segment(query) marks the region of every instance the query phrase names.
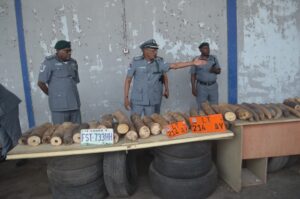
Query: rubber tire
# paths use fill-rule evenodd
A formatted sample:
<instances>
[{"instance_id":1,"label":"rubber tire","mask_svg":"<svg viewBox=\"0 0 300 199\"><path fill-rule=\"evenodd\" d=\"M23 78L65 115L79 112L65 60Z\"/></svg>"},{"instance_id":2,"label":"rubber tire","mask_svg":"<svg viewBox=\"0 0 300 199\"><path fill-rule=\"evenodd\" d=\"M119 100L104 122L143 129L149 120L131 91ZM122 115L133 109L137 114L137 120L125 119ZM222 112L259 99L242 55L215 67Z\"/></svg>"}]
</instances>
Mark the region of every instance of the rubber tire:
<instances>
[{"instance_id":1,"label":"rubber tire","mask_svg":"<svg viewBox=\"0 0 300 199\"><path fill-rule=\"evenodd\" d=\"M92 182L91 183L80 186L72 187L66 187L59 185L58 185L51 183L51 187L53 199L103 199L107 197L108 195L103 178L101 177Z\"/></svg>"},{"instance_id":2,"label":"rubber tire","mask_svg":"<svg viewBox=\"0 0 300 199\"><path fill-rule=\"evenodd\" d=\"M208 152L211 151L211 142L207 141L203 141L199 142L195 142L180 144L173 145L155 148L152 150L162 152L170 156L172 156L178 158L192 158L199 157Z\"/></svg>"},{"instance_id":3,"label":"rubber tire","mask_svg":"<svg viewBox=\"0 0 300 199\"><path fill-rule=\"evenodd\" d=\"M134 151L129 151L128 153L122 151L122 152L104 153L103 167L104 179L107 190L110 195L114 197L127 197L131 195L136 191L138 182L138 175L136 161L136 155Z\"/></svg>"},{"instance_id":4,"label":"rubber tire","mask_svg":"<svg viewBox=\"0 0 300 199\"><path fill-rule=\"evenodd\" d=\"M291 155L293 156L289 156L289 159L286 165L284 166L286 167L290 167L297 163L298 161L299 163L300 157L299 155Z\"/></svg>"},{"instance_id":5,"label":"rubber tire","mask_svg":"<svg viewBox=\"0 0 300 199\"><path fill-rule=\"evenodd\" d=\"M85 155L79 155L69 156L55 157L47 159L47 164L49 168L63 170L72 170L79 169L91 166L97 164L102 163L103 159L103 155L101 154L89 154Z\"/></svg>"},{"instance_id":6,"label":"rubber tire","mask_svg":"<svg viewBox=\"0 0 300 199\"><path fill-rule=\"evenodd\" d=\"M103 175L103 169L102 165L98 164L96 164L91 166L84 168L72 170L64 170L54 169L50 167L47 168L47 173L49 181L50 181L58 185L69 186L78 186L90 183L94 181Z\"/></svg>"},{"instance_id":7,"label":"rubber tire","mask_svg":"<svg viewBox=\"0 0 300 199\"><path fill-rule=\"evenodd\" d=\"M170 178L162 175L154 169L153 164L150 165L149 174L150 184L153 192L162 199L199 199L206 198L216 189L217 185L217 171L215 166L213 165L209 172L204 176L192 179L180 179Z\"/></svg>"},{"instance_id":8,"label":"rubber tire","mask_svg":"<svg viewBox=\"0 0 300 199\"><path fill-rule=\"evenodd\" d=\"M210 170L212 166L211 153L212 152L208 152L199 157L186 159L179 158L175 158L166 154L158 151L154 153L155 157L153 163L153 167L161 174L168 177L175 178L188 179L202 176Z\"/></svg>"},{"instance_id":9,"label":"rubber tire","mask_svg":"<svg viewBox=\"0 0 300 199\"><path fill-rule=\"evenodd\" d=\"M283 168L284 168L287 163L289 159L289 156L284 156L280 157L272 157L268 159L268 172L275 172Z\"/></svg>"}]
</instances>

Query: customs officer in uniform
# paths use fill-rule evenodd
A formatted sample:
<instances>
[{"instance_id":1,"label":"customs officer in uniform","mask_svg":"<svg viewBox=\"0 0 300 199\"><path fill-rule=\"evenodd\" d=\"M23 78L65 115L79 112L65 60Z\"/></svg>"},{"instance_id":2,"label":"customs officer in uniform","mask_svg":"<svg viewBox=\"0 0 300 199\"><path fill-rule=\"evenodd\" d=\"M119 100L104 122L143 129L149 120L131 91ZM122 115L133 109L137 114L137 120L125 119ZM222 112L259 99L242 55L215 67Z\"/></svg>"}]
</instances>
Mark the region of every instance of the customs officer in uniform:
<instances>
[{"instance_id":1,"label":"customs officer in uniform","mask_svg":"<svg viewBox=\"0 0 300 199\"><path fill-rule=\"evenodd\" d=\"M208 42L204 42L199 45L199 49L201 53L201 55L195 58L195 60L200 59L202 59L207 60L207 64L200 66L202 67L195 66L191 67L191 77L192 93L195 97L196 96L198 107L198 109L201 109L201 103L207 101L212 104L218 104L218 90L217 75L221 73L221 69L219 65L219 63L216 57L212 55L210 55L210 50Z\"/></svg>"},{"instance_id":2,"label":"customs officer in uniform","mask_svg":"<svg viewBox=\"0 0 300 199\"><path fill-rule=\"evenodd\" d=\"M186 62L170 63L166 63L162 58L157 56L158 45L154 39L150 39L142 44L140 47L142 50L143 54L142 56L134 57L129 67L125 81L124 92L124 105L127 110L131 109L131 113L136 113L140 115L144 115L151 116L155 111L155 105L160 103L161 96L161 87L159 81L163 74L167 72L171 69L177 69L187 67L193 65L202 65L207 63L207 60L195 59L194 61ZM131 94L129 101L129 92L131 84L132 79L134 79Z\"/></svg>"},{"instance_id":3,"label":"customs officer in uniform","mask_svg":"<svg viewBox=\"0 0 300 199\"><path fill-rule=\"evenodd\" d=\"M51 111L52 119L53 124L59 124L67 121L75 123L81 123L80 100L77 85L80 81L78 71L78 66L76 60L71 58L71 44L69 41L61 40L55 44L56 54L46 57L44 61L41 66L38 81L38 85L43 92L49 97L49 106Z\"/></svg>"}]
</instances>

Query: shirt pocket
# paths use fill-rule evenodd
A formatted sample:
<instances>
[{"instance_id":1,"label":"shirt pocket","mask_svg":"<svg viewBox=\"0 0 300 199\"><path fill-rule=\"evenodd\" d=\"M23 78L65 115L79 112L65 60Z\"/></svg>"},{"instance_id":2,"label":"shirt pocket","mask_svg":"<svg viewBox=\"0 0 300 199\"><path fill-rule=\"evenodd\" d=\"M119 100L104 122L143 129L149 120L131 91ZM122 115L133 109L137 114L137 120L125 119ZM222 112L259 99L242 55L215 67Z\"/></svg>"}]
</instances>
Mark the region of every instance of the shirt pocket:
<instances>
[{"instance_id":1,"label":"shirt pocket","mask_svg":"<svg viewBox=\"0 0 300 199\"><path fill-rule=\"evenodd\" d=\"M72 77L72 73L71 73L69 68L66 66L58 66L60 67L56 67L53 72L53 76L60 78L71 77ZM75 72L73 71L74 72L74 76L75 76Z\"/></svg>"},{"instance_id":2,"label":"shirt pocket","mask_svg":"<svg viewBox=\"0 0 300 199\"><path fill-rule=\"evenodd\" d=\"M205 65L201 67L197 67L196 70L196 72L201 72L199 73L204 72L208 72L210 68L210 66L209 65Z\"/></svg>"},{"instance_id":3,"label":"shirt pocket","mask_svg":"<svg viewBox=\"0 0 300 199\"><path fill-rule=\"evenodd\" d=\"M139 100L139 101L143 99L143 89L141 87L137 86L133 87L131 98L134 100Z\"/></svg>"},{"instance_id":4,"label":"shirt pocket","mask_svg":"<svg viewBox=\"0 0 300 199\"><path fill-rule=\"evenodd\" d=\"M53 109L55 110L60 109L64 109L68 108L68 103L66 95L67 94L61 91L56 91L51 95L49 97L49 103L52 108Z\"/></svg>"},{"instance_id":5,"label":"shirt pocket","mask_svg":"<svg viewBox=\"0 0 300 199\"><path fill-rule=\"evenodd\" d=\"M142 79L144 79L147 75L147 71L146 67L137 67L136 70L135 78Z\"/></svg>"},{"instance_id":6,"label":"shirt pocket","mask_svg":"<svg viewBox=\"0 0 300 199\"><path fill-rule=\"evenodd\" d=\"M163 91L163 87L162 85L158 85L154 87L153 91L152 96L154 100L155 104L159 103L162 97Z\"/></svg>"}]
</instances>

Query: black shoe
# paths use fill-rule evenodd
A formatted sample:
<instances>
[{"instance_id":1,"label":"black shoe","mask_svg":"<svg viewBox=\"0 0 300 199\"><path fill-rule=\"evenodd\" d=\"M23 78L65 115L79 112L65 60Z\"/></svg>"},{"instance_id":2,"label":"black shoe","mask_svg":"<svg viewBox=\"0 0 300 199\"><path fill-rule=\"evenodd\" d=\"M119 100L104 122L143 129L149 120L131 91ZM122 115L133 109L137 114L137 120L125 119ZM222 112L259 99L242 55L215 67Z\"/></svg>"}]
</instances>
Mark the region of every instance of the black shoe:
<instances>
[{"instance_id":1,"label":"black shoe","mask_svg":"<svg viewBox=\"0 0 300 199\"><path fill-rule=\"evenodd\" d=\"M6 156L2 156L1 154L0 159L0 163L6 161Z\"/></svg>"},{"instance_id":2,"label":"black shoe","mask_svg":"<svg viewBox=\"0 0 300 199\"><path fill-rule=\"evenodd\" d=\"M22 160L18 160L16 163L16 167L20 167L26 164L28 160L26 159L20 159Z\"/></svg>"}]
</instances>

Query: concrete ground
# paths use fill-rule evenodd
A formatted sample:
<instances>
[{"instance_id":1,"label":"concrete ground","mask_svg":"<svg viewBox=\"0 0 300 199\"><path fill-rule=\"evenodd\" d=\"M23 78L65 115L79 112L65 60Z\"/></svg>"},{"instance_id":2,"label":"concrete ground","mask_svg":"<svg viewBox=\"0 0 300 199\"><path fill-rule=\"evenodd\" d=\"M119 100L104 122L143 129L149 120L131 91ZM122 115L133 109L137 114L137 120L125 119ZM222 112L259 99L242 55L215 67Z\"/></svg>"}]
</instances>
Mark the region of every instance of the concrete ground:
<instances>
[{"instance_id":1,"label":"concrete ground","mask_svg":"<svg viewBox=\"0 0 300 199\"><path fill-rule=\"evenodd\" d=\"M7 161L0 164L0 199L52 199L46 173L46 163L45 159L30 159L27 164L21 167L16 167L16 161ZM219 180L219 184L216 190L208 199L236 199L240 198L247 199L300 199L300 162L298 162L290 167L268 175L268 183L264 185L248 187L243 189L240 193L236 193L226 184L221 180ZM129 197L131 199L158 199L158 197L154 196L150 188L146 170L147 170L147 165L138 171L141 173L139 181L139 187L137 191L133 196ZM107 199L115 199L110 197Z\"/></svg>"}]
</instances>

